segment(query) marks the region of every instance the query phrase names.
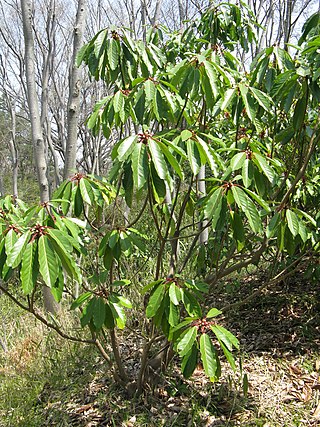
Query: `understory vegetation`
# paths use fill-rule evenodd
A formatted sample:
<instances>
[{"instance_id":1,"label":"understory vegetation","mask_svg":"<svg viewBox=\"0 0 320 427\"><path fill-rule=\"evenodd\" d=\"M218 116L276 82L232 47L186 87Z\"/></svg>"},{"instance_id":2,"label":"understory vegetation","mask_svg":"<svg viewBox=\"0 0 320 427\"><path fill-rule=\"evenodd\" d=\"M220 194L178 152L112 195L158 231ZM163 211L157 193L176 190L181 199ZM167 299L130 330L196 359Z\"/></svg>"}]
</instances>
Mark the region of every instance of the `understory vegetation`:
<instances>
[{"instance_id":1,"label":"understory vegetation","mask_svg":"<svg viewBox=\"0 0 320 427\"><path fill-rule=\"evenodd\" d=\"M84 66L92 80L100 81L105 90L85 122L94 136L103 135L110 143L111 165L107 177L74 170L49 196L36 205L8 195L0 199L0 302L3 331L1 337L1 413L6 425L184 425L188 426L285 425L315 425L320 416L319 395L319 282L320 168L319 161L320 123L319 114L320 92L320 12L315 13L305 22L296 46L270 46L255 55L248 48L255 38L256 21L248 7L230 4L212 5L198 18L188 23L184 31L171 32L161 25L149 27L144 40L135 40L127 28L110 28L99 31L77 54L77 67ZM248 69L243 65L248 55L252 55Z\"/></svg>"},{"instance_id":2,"label":"understory vegetation","mask_svg":"<svg viewBox=\"0 0 320 427\"><path fill-rule=\"evenodd\" d=\"M275 427L316 426L318 421L316 411L320 401L319 373L320 369L319 336L319 286L300 273L297 277L280 284L271 292L265 292L239 310L231 311L224 323L238 335L243 351L241 355L242 377L223 364L221 380L217 383L210 383L199 365L192 380L185 382L173 363L167 377L160 376L154 394L147 393L141 398L130 398L115 385L99 353L91 347L67 342L45 328L40 328L31 316L13 307L5 297L1 301L1 310L6 326L6 336L7 352L1 354L0 387L0 427L33 426L182 426L271 426ZM217 298L223 303L244 298L259 286L265 272L236 278L221 284L212 297ZM128 364L138 363L137 359L132 361L132 353L137 347L135 336L127 330L126 335L127 349L124 354ZM243 374L247 375L248 385L243 383Z\"/></svg>"}]
</instances>

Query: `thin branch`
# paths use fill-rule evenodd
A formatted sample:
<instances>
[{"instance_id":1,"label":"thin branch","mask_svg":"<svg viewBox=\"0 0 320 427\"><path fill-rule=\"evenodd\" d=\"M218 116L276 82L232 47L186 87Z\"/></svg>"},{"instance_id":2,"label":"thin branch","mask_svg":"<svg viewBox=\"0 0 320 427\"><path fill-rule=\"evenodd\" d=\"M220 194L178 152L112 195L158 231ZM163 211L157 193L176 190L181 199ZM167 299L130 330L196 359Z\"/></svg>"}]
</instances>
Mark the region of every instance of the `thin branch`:
<instances>
[{"instance_id":1,"label":"thin branch","mask_svg":"<svg viewBox=\"0 0 320 427\"><path fill-rule=\"evenodd\" d=\"M307 254L304 254L298 258L276 276L272 279L263 284L255 291L243 300L226 306L221 309L222 312L226 312L239 307L247 303L262 292L265 289L278 283L291 276L301 267L300 262ZM304 262L304 264L309 263L309 259ZM296 267L293 270L289 271L292 267Z\"/></svg>"}]
</instances>

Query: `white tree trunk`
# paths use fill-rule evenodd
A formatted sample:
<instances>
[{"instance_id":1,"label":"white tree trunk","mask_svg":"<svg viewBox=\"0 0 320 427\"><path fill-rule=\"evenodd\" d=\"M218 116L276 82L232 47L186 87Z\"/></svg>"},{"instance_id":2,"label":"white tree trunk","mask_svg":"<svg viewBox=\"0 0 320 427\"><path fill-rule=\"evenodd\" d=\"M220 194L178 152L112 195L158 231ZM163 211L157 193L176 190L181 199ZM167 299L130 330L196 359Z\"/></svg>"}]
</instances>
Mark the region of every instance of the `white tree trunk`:
<instances>
[{"instance_id":1,"label":"white tree trunk","mask_svg":"<svg viewBox=\"0 0 320 427\"><path fill-rule=\"evenodd\" d=\"M79 117L80 95L81 71L76 65L76 57L82 44L84 31L85 27L87 3L85 0L79 0L75 25L74 30L73 53L70 66L69 79L69 89L68 112L68 132L65 156L64 179L68 178L69 175L76 172L77 138L78 140L78 123Z\"/></svg>"},{"instance_id":2,"label":"white tree trunk","mask_svg":"<svg viewBox=\"0 0 320 427\"><path fill-rule=\"evenodd\" d=\"M205 165L202 165L200 169L197 177L198 189L198 197L200 198L205 196L206 195L206 191L205 176L206 178L205 171ZM205 220L200 223L199 227L200 229L204 228L199 237L200 243L201 244L206 244L208 240L208 234L207 221Z\"/></svg>"},{"instance_id":3,"label":"white tree trunk","mask_svg":"<svg viewBox=\"0 0 320 427\"><path fill-rule=\"evenodd\" d=\"M21 4L24 36L25 50L25 57L26 79L27 92L31 129L32 139L36 166L39 186L40 188L40 196L41 202L45 202L49 200L49 189L47 175L47 166L45 152L45 148L41 125L38 100L36 88L35 67L34 40L32 26L32 10L31 1L27 0L21 0Z\"/></svg>"},{"instance_id":4,"label":"white tree trunk","mask_svg":"<svg viewBox=\"0 0 320 427\"><path fill-rule=\"evenodd\" d=\"M26 84L31 128L32 139L40 193L40 198L41 202L47 202L49 199L49 188L47 176L47 166L44 141L42 131L37 93L36 89L35 66L34 39L32 25L32 8L31 1L25 0L21 0L22 17L24 37L25 49ZM43 288L43 297L45 309L49 312L54 313L58 310L58 305L54 299L50 289L44 285Z\"/></svg>"}]
</instances>

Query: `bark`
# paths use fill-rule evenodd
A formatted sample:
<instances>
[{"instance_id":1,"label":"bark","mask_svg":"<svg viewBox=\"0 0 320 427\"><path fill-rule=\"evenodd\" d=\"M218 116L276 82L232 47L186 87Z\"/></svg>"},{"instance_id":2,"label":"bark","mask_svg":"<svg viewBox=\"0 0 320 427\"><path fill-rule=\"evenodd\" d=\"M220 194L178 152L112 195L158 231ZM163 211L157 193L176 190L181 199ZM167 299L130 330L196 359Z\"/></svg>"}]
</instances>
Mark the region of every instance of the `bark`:
<instances>
[{"instance_id":1,"label":"bark","mask_svg":"<svg viewBox=\"0 0 320 427\"><path fill-rule=\"evenodd\" d=\"M76 57L82 44L84 31L85 27L87 3L85 0L78 0L78 6L75 26L74 29L73 52L70 66L69 77L69 89L68 112L68 130L65 156L64 179L68 178L68 176L76 171L77 142L78 136L78 127L80 103L80 94L81 70L76 65Z\"/></svg>"},{"instance_id":2,"label":"bark","mask_svg":"<svg viewBox=\"0 0 320 427\"><path fill-rule=\"evenodd\" d=\"M47 167L45 151L45 146L42 132L40 115L36 87L35 68L34 38L33 33L32 10L31 1L21 0L22 17L25 48L26 85L30 119L32 140L40 193L40 199L42 203L49 201L49 186L47 176ZM44 285L43 288L43 297L45 309L49 312L54 313L58 310L58 305L54 299L49 288Z\"/></svg>"},{"instance_id":3,"label":"bark","mask_svg":"<svg viewBox=\"0 0 320 427\"><path fill-rule=\"evenodd\" d=\"M157 26L160 16L162 0L157 0L156 3L154 14L153 19L152 17L151 25L155 26L156 24Z\"/></svg>"},{"instance_id":4,"label":"bark","mask_svg":"<svg viewBox=\"0 0 320 427\"><path fill-rule=\"evenodd\" d=\"M205 167L203 164L200 169L197 177L198 189L198 197L201 198L205 196L206 195L205 172ZM206 244L208 240L208 235L209 231L207 225L207 221L205 220L199 224L199 230L203 229L200 234L199 238L200 244Z\"/></svg>"},{"instance_id":5,"label":"bark","mask_svg":"<svg viewBox=\"0 0 320 427\"><path fill-rule=\"evenodd\" d=\"M9 144L12 160L12 193L14 197L18 197L18 152L16 140L16 107L15 100L10 106L10 102L8 98L8 107L11 119L11 123L10 134Z\"/></svg>"},{"instance_id":6,"label":"bark","mask_svg":"<svg viewBox=\"0 0 320 427\"><path fill-rule=\"evenodd\" d=\"M4 191L3 178L2 174L0 174L0 197L3 197L4 195Z\"/></svg>"},{"instance_id":7,"label":"bark","mask_svg":"<svg viewBox=\"0 0 320 427\"><path fill-rule=\"evenodd\" d=\"M142 38L145 43L146 41L146 29L147 11L146 0L141 0L140 6L141 12L141 18L142 34Z\"/></svg>"},{"instance_id":8,"label":"bark","mask_svg":"<svg viewBox=\"0 0 320 427\"><path fill-rule=\"evenodd\" d=\"M45 152L45 148L41 125L38 101L36 88L35 69L34 39L32 27L32 9L31 2L27 0L21 0L21 4L24 36L25 50L26 83L27 89L27 94L31 127L32 140L34 152L38 180L40 191L40 198L41 202L45 202L49 200L49 189L47 175L47 166Z\"/></svg>"}]
</instances>

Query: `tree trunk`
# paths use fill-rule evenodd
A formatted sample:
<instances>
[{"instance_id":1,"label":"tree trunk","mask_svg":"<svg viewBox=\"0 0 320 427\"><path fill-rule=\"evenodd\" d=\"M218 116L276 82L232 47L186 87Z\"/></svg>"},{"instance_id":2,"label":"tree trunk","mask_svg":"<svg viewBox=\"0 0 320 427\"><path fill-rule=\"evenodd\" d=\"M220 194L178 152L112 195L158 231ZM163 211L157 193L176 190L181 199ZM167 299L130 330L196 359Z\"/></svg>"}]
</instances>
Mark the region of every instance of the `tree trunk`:
<instances>
[{"instance_id":1,"label":"tree trunk","mask_svg":"<svg viewBox=\"0 0 320 427\"><path fill-rule=\"evenodd\" d=\"M4 195L4 191L3 178L2 174L0 174L0 197L3 197Z\"/></svg>"},{"instance_id":2,"label":"tree trunk","mask_svg":"<svg viewBox=\"0 0 320 427\"><path fill-rule=\"evenodd\" d=\"M76 165L77 145L79 112L80 100L80 93L81 71L76 65L76 57L82 44L84 31L85 27L87 3L85 0L79 0L75 25L74 30L73 53L70 66L69 77L69 89L68 112L68 132L65 156L64 179L67 179L69 175L76 171Z\"/></svg>"},{"instance_id":3,"label":"tree trunk","mask_svg":"<svg viewBox=\"0 0 320 427\"><path fill-rule=\"evenodd\" d=\"M145 43L146 41L146 21L147 19L146 2L145 0L141 0L140 4L141 12L141 18L142 34L142 38Z\"/></svg>"},{"instance_id":4,"label":"tree trunk","mask_svg":"<svg viewBox=\"0 0 320 427\"><path fill-rule=\"evenodd\" d=\"M18 153L16 141L16 105L15 100L11 103L9 98L6 95L7 101L7 106L10 114L11 120L10 137L9 144L12 160L12 193L14 197L18 197Z\"/></svg>"},{"instance_id":5,"label":"tree trunk","mask_svg":"<svg viewBox=\"0 0 320 427\"><path fill-rule=\"evenodd\" d=\"M41 126L38 101L36 89L35 68L34 39L32 29L32 9L31 2L27 0L21 0L23 26L25 49L25 56L26 78L27 92L31 129L32 139L40 193L41 202L45 202L49 200L49 189L47 175L47 165L46 161L44 141Z\"/></svg>"},{"instance_id":6,"label":"tree trunk","mask_svg":"<svg viewBox=\"0 0 320 427\"><path fill-rule=\"evenodd\" d=\"M36 88L35 69L34 37L32 27L32 9L31 2L27 0L21 0L22 17L24 37L25 49L26 84L31 128L32 140L35 160L40 191L40 199L42 203L49 201L49 186L47 176L47 167L44 142L41 125L38 100ZM44 285L43 288L43 297L45 309L49 312L54 313L58 310L58 305L54 299L49 288Z\"/></svg>"},{"instance_id":7,"label":"tree trunk","mask_svg":"<svg viewBox=\"0 0 320 427\"><path fill-rule=\"evenodd\" d=\"M198 189L198 197L200 198L205 196L206 195L206 191L205 176L206 178L205 171L205 165L202 165L200 169L197 177ZM201 244L206 244L208 240L208 228L206 227L207 223L206 219L200 223L199 227L200 229L204 228L199 237L200 243Z\"/></svg>"}]
</instances>

